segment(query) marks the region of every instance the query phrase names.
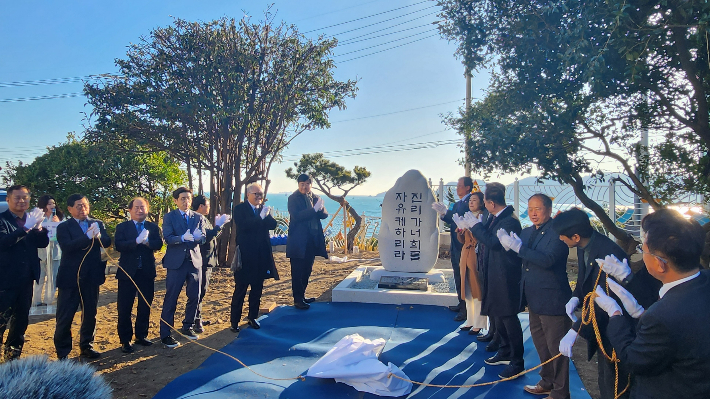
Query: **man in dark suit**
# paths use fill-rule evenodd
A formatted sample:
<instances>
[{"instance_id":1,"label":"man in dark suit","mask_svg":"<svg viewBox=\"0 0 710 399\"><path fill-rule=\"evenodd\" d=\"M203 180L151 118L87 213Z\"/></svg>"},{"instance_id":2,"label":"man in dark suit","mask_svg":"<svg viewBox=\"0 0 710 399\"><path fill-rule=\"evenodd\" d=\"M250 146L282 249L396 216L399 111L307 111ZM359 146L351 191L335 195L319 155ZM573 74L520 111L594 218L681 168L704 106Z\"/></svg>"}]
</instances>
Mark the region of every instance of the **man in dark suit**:
<instances>
[{"instance_id":1,"label":"man in dark suit","mask_svg":"<svg viewBox=\"0 0 710 399\"><path fill-rule=\"evenodd\" d=\"M0 344L7 328L8 335L3 348L5 361L16 359L20 357L24 343L24 334L28 325L28 318L32 300L32 284L40 278L40 263L37 248L45 248L49 244L48 231L42 228L43 215L41 210L36 209L28 214L29 204L31 197L28 187L21 185L15 185L7 188L7 195L8 209L0 214Z\"/></svg>"},{"instance_id":2,"label":"man in dark suit","mask_svg":"<svg viewBox=\"0 0 710 399\"><path fill-rule=\"evenodd\" d=\"M699 264L705 241L705 230L695 221L686 219L675 210L661 209L643 218L642 227L646 233L641 250L646 268L649 274L663 283L659 293L660 299L645 310L628 291L610 280L610 287L620 299L626 312L639 321L635 329L616 301L606 295L600 287L595 301L610 315L607 334L620 360L635 376L631 391L631 398L710 398L710 338L707 334L710 329L710 319L706 316L710 305L710 273L706 270L700 271Z\"/></svg>"},{"instance_id":3,"label":"man in dark suit","mask_svg":"<svg viewBox=\"0 0 710 399\"><path fill-rule=\"evenodd\" d=\"M502 228L497 231L499 239L505 249L515 251L522 260L522 277L520 285L521 301L520 309L529 308L529 322L531 335L541 362L545 362L558 354L560 341L571 327L571 320L566 316L565 306L572 295L566 272L566 266L569 250L552 227L551 217L552 209L552 199L546 195L539 193L530 197L528 201L528 216L533 225L523 230L519 238L513 233L506 233ZM536 385L525 385L524 390L529 393L539 395L547 395L551 399L570 399L569 382L569 358L560 357L555 360L542 366L539 372L541 379Z\"/></svg>"},{"instance_id":4,"label":"man in dark suit","mask_svg":"<svg viewBox=\"0 0 710 399\"><path fill-rule=\"evenodd\" d=\"M560 240L570 248L577 248L578 266L578 278L572 297L565 306L566 312L573 323L572 327L560 342L560 352L571 358L573 345L579 333L587 342L587 357L588 361L597 353L600 395L603 399L615 397L615 383L617 375L614 364L610 362L598 348L596 334L592 324L585 325L575 316L574 312L586 295L595 290L595 283L600 271L600 264L607 255L626 263L628 258L625 252L609 238L595 231L592 227L588 215L578 208L573 208L556 216L553 220L553 228L559 235ZM657 293L660 283L648 274L647 270L643 269L634 275L630 275L625 281L619 281L640 298L644 298L643 305L649 305L657 299ZM595 305L596 322L599 328L604 351L611 356L612 348L605 331L609 319L601 309ZM622 362L619 366L619 385L618 392L622 391L627 381L628 371ZM606 287L607 273L601 273L598 284ZM627 391L621 398L629 397Z\"/></svg>"},{"instance_id":5,"label":"man in dark suit","mask_svg":"<svg viewBox=\"0 0 710 399\"><path fill-rule=\"evenodd\" d=\"M290 259L292 279L292 289L295 308L304 310L309 308L315 298L305 298L305 293L316 255L327 259L328 255L325 246L325 240L321 220L327 218L328 214L324 206L323 199L311 192L311 178L305 174L301 174L297 179L299 189L288 197L288 209L290 217L287 244L286 256Z\"/></svg>"},{"instance_id":6,"label":"man in dark suit","mask_svg":"<svg viewBox=\"0 0 710 399\"><path fill-rule=\"evenodd\" d=\"M163 266L167 269L165 298L161 315L160 332L161 341L166 348L174 348L179 346L179 342L172 336L171 329L177 329L181 335L192 340L200 338L195 333L193 327L198 307L202 274L202 259L200 245L206 242L203 216L189 209L192 202L192 191L182 186L173 192L173 198L178 208L166 214L163 221L163 233L167 247L163 262ZM186 284L186 290L187 302L182 327L178 330L174 325L174 316L179 295Z\"/></svg>"},{"instance_id":7,"label":"man in dark suit","mask_svg":"<svg viewBox=\"0 0 710 399\"><path fill-rule=\"evenodd\" d=\"M210 210L210 201L203 195L197 195L192 200L192 210L203 216L205 231L205 243L200 245L200 250L202 257L202 276L199 300L196 317L193 329L196 333L202 333L205 326L210 324L210 320L203 320L202 315L202 303L211 278L212 268L218 264L217 244L217 240L221 234L223 225L231 219L230 215L222 214L215 216L215 224L214 228L208 218Z\"/></svg>"},{"instance_id":8,"label":"man in dark suit","mask_svg":"<svg viewBox=\"0 0 710 399\"><path fill-rule=\"evenodd\" d=\"M119 268L116 274L118 281L117 307L118 315L118 333L121 344L121 348L124 353L130 353L134 350L130 342L134 335L134 331L131 322L131 314L136 294L140 290L138 296L137 315L135 323L135 343L144 346L149 346L153 343L147 339L151 306L154 296L154 284L156 273L154 252L160 250L163 245L162 235L159 226L146 220L149 213L150 207L148 200L141 197L136 197L129 202L128 207L131 220L119 224L116 228L114 247L120 253Z\"/></svg>"},{"instance_id":9,"label":"man in dark suit","mask_svg":"<svg viewBox=\"0 0 710 399\"><path fill-rule=\"evenodd\" d=\"M90 207L88 199L83 194L71 194L67 200L67 206L72 218L58 225L56 235L58 243L62 251L62 257L57 275L58 295L57 299L56 328L54 336L54 342L58 358L65 359L71 351L72 345L71 325L78 307L82 307L82 314L79 344L82 356L93 360L101 356L93 348L99 292L99 288L105 281L106 261L102 260L101 249L111 246L111 238L106 231L102 221L89 217Z\"/></svg>"},{"instance_id":10,"label":"man in dark suit","mask_svg":"<svg viewBox=\"0 0 710 399\"><path fill-rule=\"evenodd\" d=\"M440 202L433 203L432 207L440 216L442 220L450 225L451 242L450 249L452 267L457 295L460 302L456 305L448 308L458 313L453 320L460 321L466 320L466 313L465 302L462 298L461 291L460 260L463 244L458 241L456 234L456 227L453 220L453 215L463 216L469 209L468 202L472 191L473 183L471 177L460 177L457 183L457 194L460 200L455 203L449 211L444 204Z\"/></svg>"},{"instance_id":11,"label":"man in dark suit","mask_svg":"<svg viewBox=\"0 0 710 399\"><path fill-rule=\"evenodd\" d=\"M273 256L269 232L277 227L277 222L270 214L271 208L263 205L263 190L259 184L253 183L246 188L247 201L235 206L233 213L233 219L235 223L237 235L237 244L240 248L241 258L241 268L235 271L235 288L231 303L231 329L234 333L239 331L239 324L247 288L251 287L249 298L249 306L247 318L249 326L255 329L259 329L261 324L256 320L259 312L264 280L270 278L279 279Z\"/></svg>"},{"instance_id":12,"label":"man in dark suit","mask_svg":"<svg viewBox=\"0 0 710 399\"><path fill-rule=\"evenodd\" d=\"M499 375L502 378L512 377L524 370L522 329L517 315L521 310L520 303L521 260L515 252L505 251L498 238L496 232L501 228L507 233L521 234L521 223L513 216L514 208L505 204L505 186L499 183L488 183L484 195L484 203L490 214L486 226L473 216L471 231L479 244L479 279L482 285L482 313L494 319L499 348L495 356L484 360L487 365L508 365Z\"/></svg>"}]
</instances>

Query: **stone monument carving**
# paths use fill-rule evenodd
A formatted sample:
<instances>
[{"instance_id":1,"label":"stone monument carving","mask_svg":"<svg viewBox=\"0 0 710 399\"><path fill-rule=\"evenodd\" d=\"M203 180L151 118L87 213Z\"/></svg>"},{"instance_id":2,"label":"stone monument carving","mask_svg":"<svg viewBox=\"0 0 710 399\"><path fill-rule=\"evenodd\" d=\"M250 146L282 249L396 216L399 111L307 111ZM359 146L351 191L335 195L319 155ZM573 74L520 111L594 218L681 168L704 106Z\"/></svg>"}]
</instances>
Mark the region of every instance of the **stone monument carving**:
<instances>
[{"instance_id":1,"label":"stone monument carving","mask_svg":"<svg viewBox=\"0 0 710 399\"><path fill-rule=\"evenodd\" d=\"M426 178L417 170L409 170L397 180L393 187L386 192L382 205L382 221L379 232L378 247L383 267L386 271L395 272L407 272L428 273L434 266L438 256L439 245L438 214L430 207L435 200L434 194Z\"/></svg>"}]
</instances>

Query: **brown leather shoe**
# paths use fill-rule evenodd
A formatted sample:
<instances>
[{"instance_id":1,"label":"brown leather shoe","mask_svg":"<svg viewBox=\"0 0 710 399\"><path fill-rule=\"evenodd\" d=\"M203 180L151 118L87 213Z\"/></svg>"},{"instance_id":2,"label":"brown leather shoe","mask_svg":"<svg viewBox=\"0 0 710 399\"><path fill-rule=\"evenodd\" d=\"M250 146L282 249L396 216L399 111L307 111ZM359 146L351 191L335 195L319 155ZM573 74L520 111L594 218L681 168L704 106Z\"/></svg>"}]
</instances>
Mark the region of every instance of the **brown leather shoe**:
<instances>
[{"instance_id":1,"label":"brown leather shoe","mask_svg":"<svg viewBox=\"0 0 710 399\"><path fill-rule=\"evenodd\" d=\"M524 386L524 391L531 394L538 395L548 395L552 392L551 391L543 388L539 384L533 385L528 385Z\"/></svg>"}]
</instances>

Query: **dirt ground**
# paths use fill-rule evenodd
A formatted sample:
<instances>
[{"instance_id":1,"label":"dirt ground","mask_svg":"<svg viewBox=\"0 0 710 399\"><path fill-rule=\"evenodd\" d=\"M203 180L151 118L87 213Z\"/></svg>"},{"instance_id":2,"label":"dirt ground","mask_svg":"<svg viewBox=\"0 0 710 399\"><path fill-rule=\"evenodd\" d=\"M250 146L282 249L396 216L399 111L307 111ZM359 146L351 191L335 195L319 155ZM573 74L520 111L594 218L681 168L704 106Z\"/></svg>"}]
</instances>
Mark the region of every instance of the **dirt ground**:
<instances>
[{"instance_id":1,"label":"dirt ground","mask_svg":"<svg viewBox=\"0 0 710 399\"><path fill-rule=\"evenodd\" d=\"M188 343L187 339L176 337L183 344L175 349L164 349L158 339L159 310L161 309L165 291L165 270L159 267L156 281L155 298L151 315L151 333L148 338L155 343L149 347L136 346L133 354L122 354L116 329L117 321L116 299L117 295L117 283L114 276L108 276L105 284L101 287L95 344L95 349L102 353L102 357L91 363L107 379L114 390L114 398L141 398L152 397L163 387L177 377L196 368L213 353L210 349ZM232 274L228 269L215 269L203 305L204 319L212 322L200 336L199 343L211 348L219 349L231 342L238 335L229 331L229 321L230 303L234 285ZM356 262L332 263L319 258L315 264L306 295L325 302L331 301L331 290L354 269ZM53 316L31 316L23 356L35 354L46 354L52 359L56 359L53 343L53 335L56 323ZM290 266L283 252L275 252L275 260L281 280L266 280L261 305L271 302L281 305L291 305ZM583 357L586 352L586 343L578 342L575 346L574 361L585 385L594 399L598 398L596 375L597 367L595 361L587 362ZM78 360L78 332L80 317L79 311L75 318L72 330L75 348L69 357ZM186 299L184 292L179 299L175 320L180 322ZM368 258L378 258L378 252L365 252L349 257ZM573 264L568 270L572 282L576 277L576 271ZM249 328L242 322L241 327Z\"/></svg>"}]
</instances>

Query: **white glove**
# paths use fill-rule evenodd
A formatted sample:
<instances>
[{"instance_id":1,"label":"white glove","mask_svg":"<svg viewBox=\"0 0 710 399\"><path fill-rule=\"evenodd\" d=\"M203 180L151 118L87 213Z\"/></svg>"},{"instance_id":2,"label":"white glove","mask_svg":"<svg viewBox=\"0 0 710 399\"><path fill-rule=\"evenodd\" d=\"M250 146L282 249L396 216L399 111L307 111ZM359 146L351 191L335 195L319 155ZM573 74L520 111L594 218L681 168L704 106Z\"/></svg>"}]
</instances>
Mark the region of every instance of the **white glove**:
<instances>
[{"instance_id":1,"label":"white glove","mask_svg":"<svg viewBox=\"0 0 710 399\"><path fill-rule=\"evenodd\" d=\"M611 279L607 279L607 281L612 292L613 292L618 296L627 312L628 312L630 316L636 319L640 317L645 310L642 306L640 306L632 294L620 285Z\"/></svg>"},{"instance_id":2,"label":"white glove","mask_svg":"<svg viewBox=\"0 0 710 399\"><path fill-rule=\"evenodd\" d=\"M457 214L453 214L452 217L453 222L459 230L460 229L465 229L467 225L463 217Z\"/></svg>"},{"instance_id":3,"label":"white glove","mask_svg":"<svg viewBox=\"0 0 710 399\"><path fill-rule=\"evenodd\" d=\"M444 204L439 202L434 202L436 203L432 203L432 209L433 209L441 216L445 216L447 212L447 208Z\"/></svg>"},{"instance_id":4,"label":"white glove","mask_svg":"<svg viewBox=\"0 0 710 399\"><path fill-rule=\"evenodd\" d=\"M467 221L470 226L469 228L473 228L476 225L482 222L482 218L483 214L478 215L480 216L475 216L472 212L468 211L464 216L464 219Z\"/></svg>"},{"instance_id":5,"label":"white glove","mask_svg":"<svg viewBox=\"0 0 710 399\"><path fill-rule=\"evenodd\" d=\"M25 227L29 230L37 228L37 226L42 224L43 218L43 214L42 210L38 208L34 208L31 212L28 213L25 222Z\"/></svg>"},{"instance_id":6,"label":"white glove","mask_svg":"<svg viewBox=\"0 0 710 399\"><path fill-rule=\"evenodd\" d=\"M199 241L204 237L200 228L196 228L193 232L192 234L194 241Z\"/></svg>"},{"instance_id":7,"label":"white glove","mask_svg":"<svg viewBox=\"0 0 710 399\"><path fill-rule=\"evenodd\" d=\"M497 236L501 244L506 251L510 250L511 238L502 227L496 233Z\"/></svg>"},{"instance_id":8,"label":"white glove","mask_svg":"<svg viewBox=\"0 0 710 399\"><path fill-rule=\"evenodd\" d=\"M510 247L511 249L517 253L519 253L520 250L522 246L522 241L517 235L515 232L511 231L509 235L512 243Z\"/></svg>"},{"instance_id":9,"label":"white glove","mask_svg":"<svg viewBox=\"0 0 710 399\"><path fill-rule=\"evenodd\" d=\"M94 222L87 230L87 236L92 239L95 238L100 238L100 229L97 222Z\"/></svg>"},{"instance_id":10,"label":"white glove","mask_svg":"<svg viewBox=\"0 0 710 399\"><path fill-rule=\"evenodd\" d=\"M136 239L136 244L141 244L145 242L147 242L148 238L149 232L147 229L143 229Z\"/></svg>"},{"instance_id":11,"label":"white glove","mask_svg":"<svg viewBox=\"0 0 710 399\"><path fill-rule=\"evenodd\" d=\"M567 303L565 306L566 312L568 316L572 321L572 322L576 322L577 318L574 312L577 307L578 306L580 301L579 298L573 296Z\"/></svg>"},{"instance_id":12,"label":"white glove","mask_svg":"<svg viewBox=\"0 0 710 399\"><path fill-rule=\"evenodd\" d=\"M578 334L571 328L566 335L561 339L559 346L559 352L570 359L572 355L572 348L576 340Z\"/></svg>"},{"instance_id":13,"label":"white glove","mask_svg":"<svg viewBox=\"0 0 710 399\"><path fill-rule=\"evenodd\" d=\"M617 311L623 314L623 312L617 302L612 298L607 295L604 291L601 286L597 286L595 290L596 296L594 300L596 304L600 306L610 317Z\"/></svg>"},{"instance_id":14,"label":"white glove","mask_svg":"<svg viewBox=\"0 0 710 399\"><path fill-rule=\"evenodd\" d=\"M183 242L190 242L194 241L194 238L190 231L189 230L184 234L183 234L181 238Z\"/></svg>"},{"instance_id":15,"label":"white glove","mask_svg":"<svg viewBox=\"0 0 710 399\"><path fill-rule=\"evenodd\" d=\"M617 279L619 281L621 281L629 275L631 274L631 270L629 266L626 257L622 262L617 259L614 255L608 255L603 259L596 259L596 261L602 270L603 271Z\"/></svg>"},{"instance_id":16,"label":"white glove","mask_svg":"<svg viewBox=\"0 0 710 399\"><path fill-rule=\"evenodd\" d=\"M271 207L267 206L264 206L261 211L260 213L260 217L263 219L264 219L269 215L271 211ZM322 202L323 201L319 200L321 203L321 209L322 207Z\"/></svg>"},{"instance_id":17,"label":"white glove","mask_svg":"<svg viewBox=\"0 0 710 399\"><path fill-rule=\"evenodd\" d=\"M323 209L324 205L323 199L321 198L319 198L314 205L314 209L317 213L318 212Z\"/></svg>"},{"instance_id":18,"label":"white glove","mask_svg":"<svg viewBox=\"0 0 710 399\"><path fill-rule=\"evenodd\" d=\"M227 214L219 214L221 215L217 215L215 220L215 224L217 227L221 227L226 223L227 223L231 220L231 216Z\"/></svg>"}]
</instances>

